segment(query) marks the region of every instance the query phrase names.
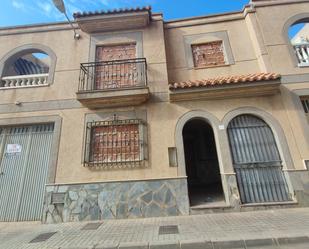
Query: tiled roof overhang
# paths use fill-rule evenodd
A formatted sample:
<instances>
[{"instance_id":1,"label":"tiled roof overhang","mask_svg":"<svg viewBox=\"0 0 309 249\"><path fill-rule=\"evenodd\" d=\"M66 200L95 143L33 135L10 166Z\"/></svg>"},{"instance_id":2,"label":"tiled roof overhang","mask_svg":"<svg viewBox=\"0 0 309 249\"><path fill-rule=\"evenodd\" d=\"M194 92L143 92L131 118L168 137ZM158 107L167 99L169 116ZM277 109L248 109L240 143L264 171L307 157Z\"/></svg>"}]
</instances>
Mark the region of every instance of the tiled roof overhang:
<instances>
[{"instance_id":1,"label":"tiled roof overhang","mask_svg":"<svg viewBox=\"0 0 309 249\"><path fill-rule=\"evenodd\" d=\"M127 8L123 8L108 10L93 11L77 12L73 14L74 19L78 18L87 17L98 16L115 14L132 13L142 12L147 11L151 17L151 6L145 6L145 7Z\"/></svg>"},{"instance_id":2,"label":"tiled roof overhang","mask_svg":"<svg viewBox=\"0 0 309 249\"><path fill-rule=\"evenodd\" d=\"M257 73L253 74L241 75L236 76L218 77L209 79L186 81L178 83L169 84L170 94L170 100L173 101L194 100L201 99L218 99L238 97L249 97L271 95L275 94L279 92L280 81L281 75L274 73Z\"/></svg>"},{"instance_id":3,"label":"tiled roof overhang","mask_svg":"<svg viewBox=\"0 0 309 249\"><path fill-rule=\"evenodd\" d=\"M106 11L82 12L83 13L78 12L73 14L73 15L81 30L87 33L94 33L110 31L122 30L142 28L146 27L150 23L151 15L151 7L150 6L146 7L139 8L121 9L117 9Z\"/></svg>"},{"instance_id":4,"label":"tiled roof overhang","mask_svg":"<svg viewBox=\"0 0 309 249\"><path fill-rule=\"evenodd\" d=\"M238 84L254 82L260 81L264 81L275 80L280 78L280 75L275 73L256 73L254 74L241 75L235 76L219 77L208 79L197 80L191 81L186 81L178 83L169 84L169 88L172 90L188 88L203 87L213 87L226 85L231 84Z\"/></svg>"}]
</instances>

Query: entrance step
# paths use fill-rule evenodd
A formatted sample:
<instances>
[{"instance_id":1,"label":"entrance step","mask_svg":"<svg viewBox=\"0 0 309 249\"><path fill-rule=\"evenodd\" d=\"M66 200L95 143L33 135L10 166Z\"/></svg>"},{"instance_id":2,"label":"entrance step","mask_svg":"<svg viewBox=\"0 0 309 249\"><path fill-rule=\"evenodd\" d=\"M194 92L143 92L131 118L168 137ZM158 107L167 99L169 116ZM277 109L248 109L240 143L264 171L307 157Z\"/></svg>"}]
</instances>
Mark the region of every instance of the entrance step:
<instances>
[{"instance_id":1,"label":"entrance step","mask_svg":"<svg viewBox=\"0 0 309 249\"><path fill-rule=\"evenodd\" d=\"M255 211L261 210L280 209L295 208L299 207L299 205L297 201L287 201L285 202L272 202L260 203L244 204L240 205L240 211Z\"/></svg>"},{"instance_id":2,"label":"entrance step","mask_svg":"<svg viewBox=\"0 0 309 249\"><path fill-rule=\"evenodd\" d=\"M274 209L278 209L295 208L299 207L297 201L289 201L285 202L279 202L263 203L245 204L241 205L237 208L234 208L228 205L216 204L217 203L192 206L190 208L190 214L193 215L203 214L216 213L237 212L244 212L257 211Z\"/></svg>"},{"instance_id":3,"label":"entrance step","mask_svg":"<svg viewBox=\"0 0 309 249\"><path fill-rule=\"evenodd\" d=\"M232 207L228 205L222 205L210 204L206 204L208 205L204 205L192 206L190 208L190 214L195 215L201 214L214 213L218 213L229 212L233 211Z\"/></svg>"}]
</instances>

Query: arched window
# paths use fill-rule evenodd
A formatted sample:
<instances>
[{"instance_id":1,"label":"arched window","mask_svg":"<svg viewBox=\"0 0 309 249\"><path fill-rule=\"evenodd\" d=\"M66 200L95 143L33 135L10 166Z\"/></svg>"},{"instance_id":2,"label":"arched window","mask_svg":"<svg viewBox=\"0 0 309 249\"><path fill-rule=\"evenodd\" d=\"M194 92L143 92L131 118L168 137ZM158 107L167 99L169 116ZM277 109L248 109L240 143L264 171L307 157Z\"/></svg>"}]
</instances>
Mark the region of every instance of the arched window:
<instances>
[{"instance_id":1,"label":"arched window","mask_svg":"<svg viewBox=\"0 0 309 249\"><path fill-rule=\"evenodd\" d=\"M11 64L6 67L4 73L3 72L3 77L8 76L18 76L22 75L41 74L48 74L49 69L50 59L48 55L44 53L38 52L36 53L30 53L20 57L16 58Z\"/></svg>"},{"instance_id":2,"label":"arched window","mask_svg":"<svg viewBox=\"0 0 309 249\"><path fill-rule=\"evenodd\" d=\"M50 84L52 81L55 65L56 57L54 53L48 48L44 46L40 45L27 45L15 49L7 54L0 62L0 75L1 73L0 89L26 87L44 86Z\"/></svg>"},{"instance_id":3,"label":"arched window","mask_svg":"<svg viewBox=\"0 0 309 249\"><path fill-rule=\"evenodd\" d=\"M309 18L301 19L295 22L291 25L290 26L288 32L288 36L292 46L293 46L294 52L296 56L299 68L300 67L309 66Z\"/></svg>"},{"instance_id":4,"label":"arched window","mask_svg":"<svg viewBox=\"0 0 309 249\"><path fill-rule=\"evenodd\" d=\"M228 128L228 135L230 147L233 159L233 165L235 170L242 203L252 203L275 202L290 201L286 180L282 171L282 164L281 159L273 133L270 127L261 119L252 115L239 115L230 121Z\"/></svg>"}]
</instances>

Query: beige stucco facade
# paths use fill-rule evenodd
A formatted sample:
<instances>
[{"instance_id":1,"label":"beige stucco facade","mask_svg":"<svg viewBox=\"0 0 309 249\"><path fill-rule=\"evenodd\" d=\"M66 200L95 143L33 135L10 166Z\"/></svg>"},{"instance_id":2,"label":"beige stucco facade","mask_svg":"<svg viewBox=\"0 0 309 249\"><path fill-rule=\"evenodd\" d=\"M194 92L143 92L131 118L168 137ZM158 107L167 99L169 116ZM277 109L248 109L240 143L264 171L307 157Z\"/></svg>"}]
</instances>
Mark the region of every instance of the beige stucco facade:
<instances>
[{"instance_id":1,"label":"beige stucco facade","mask_svg":"<svg viewBox=\"0 0 309 249\"><path fill-rule=\"evenodd\" d=\"M162 14L153 14L149 24L142 28L125 30L116 30L97 33L88 33L80 30L77 21L74 25L81 36L79 40L73 39L73 32L68 24L63 23L5 28L0 29L0 74L7 58L31 44L39 49L48 48L53 52L55 65L52 80L48 85L39 87L0 89L0 124L5 126L6 120L13 119L19 124L26 123L35 124L38 117L57 116L61 122L58 137L58 147L52 154L54 162L48 184L52 186L79 184L176 179L185 179L186 173L182 135L182 130L185 123L195 117L205 120L213 129L226 207L240 207L239 198L227 132L227 127L232 119L240 114L250 114L260 117L270 126L274 135L282 161L283 172L286 176L292 201L301 205L307 205L309 200L308 189L309 175L304 160L309 160L309 127L299 97L309 95L309 67L298 67L292 47L288 39L287 29L297 16L301 19L309 18L308 1L264 1L254 1L240 12L171 21L163 21ZM149 95L148 100L142 104L90 109L79 102L76 96L79 89L80 63L93 62L96 45L127 43L136 41L139 57L146 57ZM141 113L147 123L148 159L145 167L135 168L102 170L83 166L87 117L95 114L104 118L111 117L115 114L122 116ZM261 96L246 96L246 90L240 97L189 100L183 101L170 101L169 83L197 80L222 76L253 74L251 73L272 72L280 74L280 92ZM227 65L195 69L192 64L191 45L218 40L223 40ZM168 148L177 148L177 167L170 167Z\"/></svg>"}]
</instances>

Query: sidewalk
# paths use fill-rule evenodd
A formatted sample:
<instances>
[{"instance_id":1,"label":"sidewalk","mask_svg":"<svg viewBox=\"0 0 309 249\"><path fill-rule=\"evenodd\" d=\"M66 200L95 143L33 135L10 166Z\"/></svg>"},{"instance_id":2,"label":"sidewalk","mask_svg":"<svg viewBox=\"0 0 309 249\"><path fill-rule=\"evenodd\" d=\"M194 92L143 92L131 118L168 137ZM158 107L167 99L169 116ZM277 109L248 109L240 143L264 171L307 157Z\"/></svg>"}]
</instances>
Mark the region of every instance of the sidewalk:
<instances>
[{"instance_id":1,"label":"sidewalk","mask_svg":"<svg viewBox=\"0 0 309 249\"><path fill-rule=\"evenodd\" d=\"M0 223L0 249L19 249L23 248L32 249L56 249L113 248L141 249L148 248L154 249L165 248L181 248L185 249L214 248L287 248L292 249L309 248L309 208L293 208L287 209L236 213L210 214L175 217L119 220L106 220L99 222L91 222L67 223L52 225L43 225L37 222L17 223ZM45 241L29 243L40 234L43 239L49 238Z\"/></svg>"}]
</instances>

